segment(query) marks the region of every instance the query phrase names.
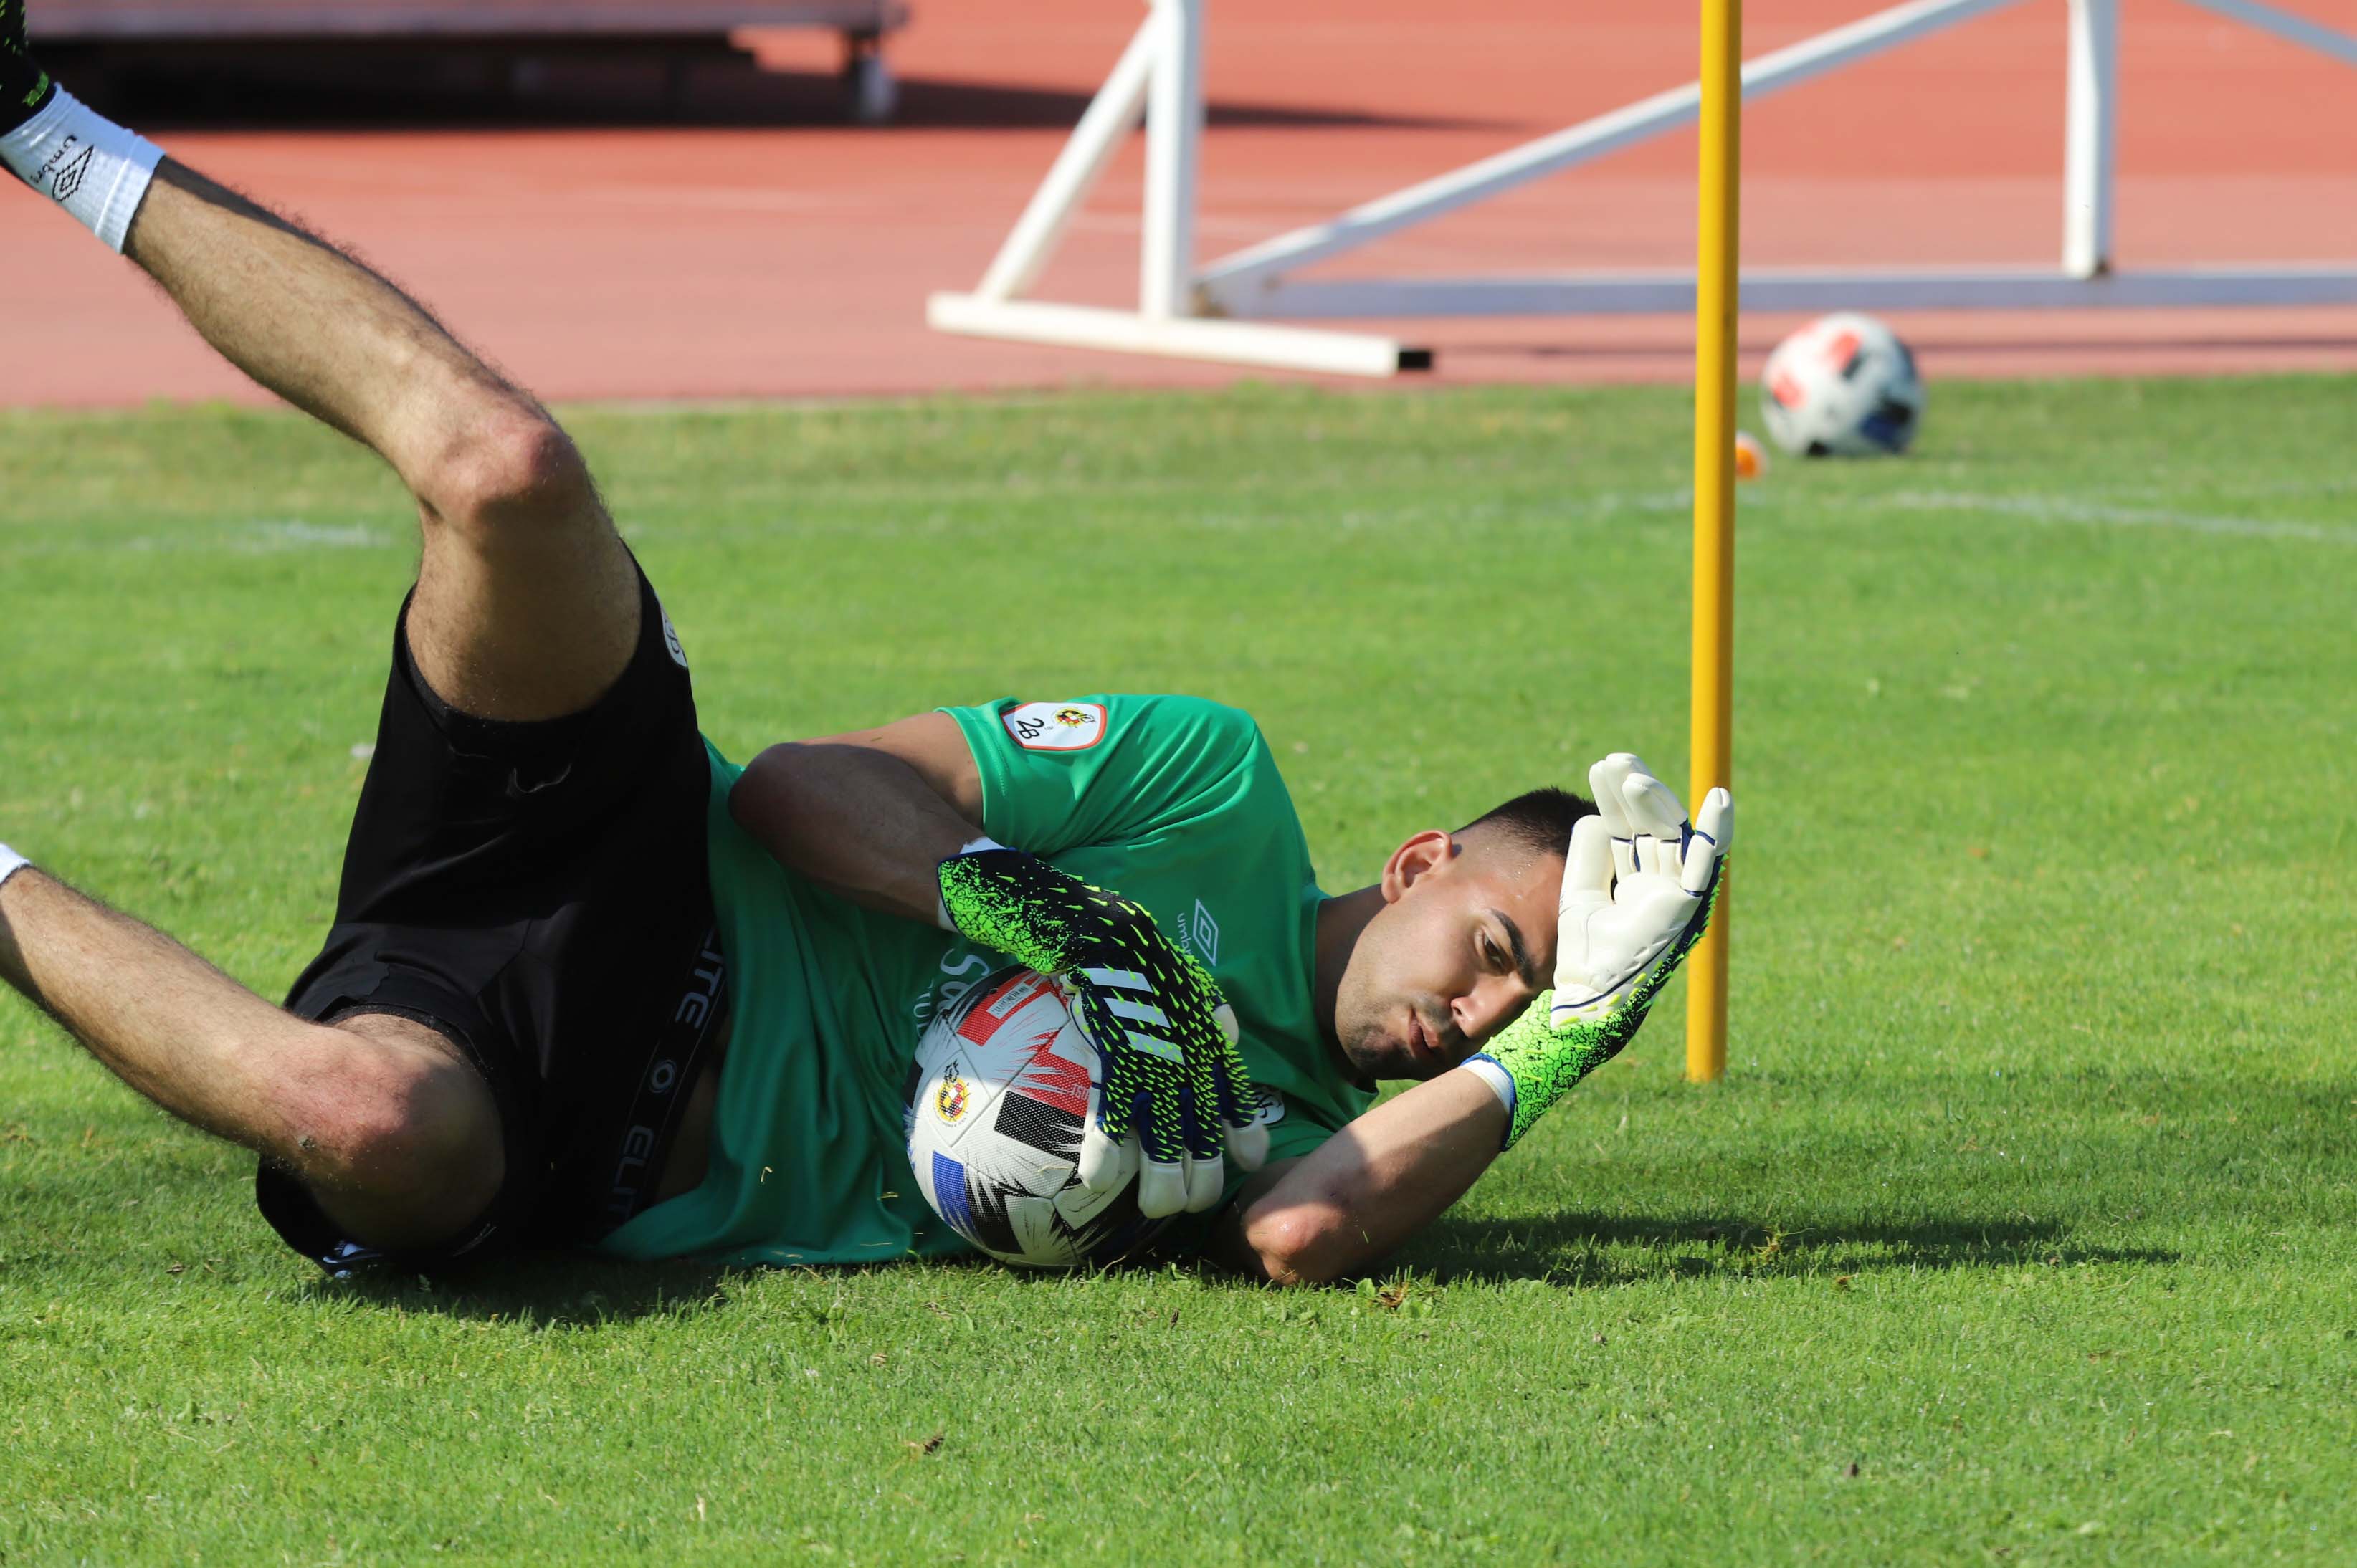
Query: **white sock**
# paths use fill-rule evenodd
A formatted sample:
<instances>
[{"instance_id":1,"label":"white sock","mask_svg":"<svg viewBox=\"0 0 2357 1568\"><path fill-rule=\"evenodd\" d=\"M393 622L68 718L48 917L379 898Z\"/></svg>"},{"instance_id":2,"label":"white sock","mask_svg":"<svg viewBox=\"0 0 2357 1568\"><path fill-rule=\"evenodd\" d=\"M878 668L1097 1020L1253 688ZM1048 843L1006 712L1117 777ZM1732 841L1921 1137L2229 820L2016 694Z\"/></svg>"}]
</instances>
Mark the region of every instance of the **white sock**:
<instances>
[{"instance_id":1,"label":"white sock","mask_svg":"<svg viewBox=\"0 0 2357 1568\"><path fill-rule=\"evenodd\" d=\"M4 843L0 843L0 885L5 885L12 875L30 864L26 857L16 853Z\"/></svg>"},{"instance_id":2,"label":"white sock","mask_svg":"<svg viewBox=\"0 0 2357 1568\"><path fill-rule=\"evenodd\" d=\"M130 226L149 185L163 151L136 134L101 116L59 86L49 103L18 127L0 136L0 161L36 190L48 196L119 254Z\"/></svg>"}]
</instances>

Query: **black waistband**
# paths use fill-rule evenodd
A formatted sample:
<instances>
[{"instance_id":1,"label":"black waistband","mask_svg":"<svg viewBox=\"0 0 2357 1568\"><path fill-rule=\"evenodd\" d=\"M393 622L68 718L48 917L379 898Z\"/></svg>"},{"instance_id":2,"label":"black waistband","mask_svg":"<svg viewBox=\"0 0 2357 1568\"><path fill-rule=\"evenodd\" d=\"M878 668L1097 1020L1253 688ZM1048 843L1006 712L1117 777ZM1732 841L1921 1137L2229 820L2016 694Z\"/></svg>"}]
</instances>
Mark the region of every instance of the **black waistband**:
<instances>
[{"instance_id":1,"label":"black waistband","mask_svg":"<svg viewBox=\"0 0 2357 1568\"><path fill-rule=\"evenodd\" d=\"M595 1116L581 1144L585 1163L577 1176L584 1188L577 1221L586 1240L600 1239L651 1206L700 1070L720 1054L715 1048L728 1008L727 967L715 929L708 929L674 1006L647 1048L629 1096L615 1110Z\"/></svg>"}]
</instances>

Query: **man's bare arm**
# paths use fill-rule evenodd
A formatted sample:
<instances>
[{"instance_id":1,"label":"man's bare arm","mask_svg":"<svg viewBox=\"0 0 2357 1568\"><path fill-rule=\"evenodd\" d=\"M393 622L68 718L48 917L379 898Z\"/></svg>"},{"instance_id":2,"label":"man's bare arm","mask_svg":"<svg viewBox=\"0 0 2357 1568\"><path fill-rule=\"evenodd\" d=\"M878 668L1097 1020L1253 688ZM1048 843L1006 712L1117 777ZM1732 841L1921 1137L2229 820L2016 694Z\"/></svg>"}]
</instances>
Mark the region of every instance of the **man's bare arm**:
<instances>
[{"instance_id":1,"label":"man's bare arm","mask_svg":"<svg viewBox=\"0 0 2357 1568\"><path fill-rule=\"evenodd\" d=\"M772 746L757 757L731 789L730 808L733 818L780 864L871 908L930 924L936 920L941 894L938 865L981 832L982 794L978 770L958 724L946 714L917 714L881 728Z\"/></svg>"},{"instance_id":2,"label":"man's bare arm","mask_svg":"<svg viewBox=\"0 0 2357 1568\"><path fill-rule=\"evenodd\" d=\"M1281 1284L1318 1284L1374 1265L1454 1204L1499 1155L1509 1115L1489 1084L1460 1069L1419 1085L1359 1116L1309 1155L1268 1165L1238 1197L1222 1217L1211 1256L1231 1270Z\"/></svg>"}]
</instances>

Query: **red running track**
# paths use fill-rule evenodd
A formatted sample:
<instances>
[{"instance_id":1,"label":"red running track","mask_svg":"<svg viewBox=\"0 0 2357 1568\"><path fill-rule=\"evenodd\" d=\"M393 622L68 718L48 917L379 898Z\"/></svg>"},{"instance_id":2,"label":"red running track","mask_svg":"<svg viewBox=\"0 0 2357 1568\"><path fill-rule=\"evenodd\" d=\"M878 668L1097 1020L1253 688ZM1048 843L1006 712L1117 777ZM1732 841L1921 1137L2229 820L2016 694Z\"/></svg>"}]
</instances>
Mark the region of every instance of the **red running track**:
<instances>
[{"instance_id":1,"label":"red running track","mask_svg":"<svg viewBox=\"0 0 2357 1568\"><path fill-rule=\"evenodd\" d=\"M881 131L828 124L815 95L807 124L683 128L157 133L172 153L299 215L397 278L523 381L552 398L659 399L833 396L1092 384L1211 384L1233 378L1228 369L946 338L922 327L925 293L973 285L1140 14L1134 0L927 0L894 53L909 91L904 122ZM1213 0L1200 244L1209 257L1692 77L1693 7L1655 21L1594 0ZM2062 3L2030 1L1751 106L1746 116L1744 256L1756 264L2046 261L2060 246ZM2122 263L2357 260L2357 73L2170 0L2125 0L2118 246ZM207 351L143 281L21 190L0 196L0 295L11 301L5 403L90 405L257 394ZM2345 309L1921 315L1898 318L1934 375L2357 368L2357 306ZM1685 134L1559 177L1359 253L1336 271L1458 273L1691 263L1694 139ZM1439 349L1442 381L1684 380L1691 372L1689 323L1663 318L1441 321L1412 329ZM1043 293L1106 304L1134 296L1140 159L1133 147L1075 230ZM1872 9L1873 0L1753 0L1746 52L1760 53ZM824 69L824 41L787 35L759 43L781 69ZM2357 0L2289 0L2316 20L2357 33ZM1791 322L1759 317L1743 333L1752 363Z\"/></svg>"}]
</instances>

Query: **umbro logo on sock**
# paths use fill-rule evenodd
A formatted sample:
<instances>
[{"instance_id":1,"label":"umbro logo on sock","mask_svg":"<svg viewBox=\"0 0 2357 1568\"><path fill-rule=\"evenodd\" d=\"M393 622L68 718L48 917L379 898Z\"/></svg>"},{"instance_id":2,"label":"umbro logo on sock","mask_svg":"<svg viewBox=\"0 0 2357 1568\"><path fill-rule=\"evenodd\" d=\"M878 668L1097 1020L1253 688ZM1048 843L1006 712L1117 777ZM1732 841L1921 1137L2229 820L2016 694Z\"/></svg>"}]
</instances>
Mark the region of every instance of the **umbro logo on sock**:
<instances>
[{"instance_id":1,"label":"umbro logo on sock","mask_svg":"<svg viewBox=\"0 0 2357 1568\"><path fill-rule=\"evenodd\" d=\"M68 200L77 192L87 173L95 150L94 146L85 145L80 155L57 172L52 186L52 193L55 199L61 202Z\"/></svg>"},{"instance_id":2,"label":"umbro logo on sock","mask_svg":"<svg viewBox=\"0 0 2357 1568\"><path fill-rule=\"evenodd\" d=\"M27 182L37 189L48 183L55 199L61 202L70 199L79 188L86 175L95 151L95 144L84 141L81 136L68 134L44 164L28 177Z\"/></svg>"}]
</instances>

